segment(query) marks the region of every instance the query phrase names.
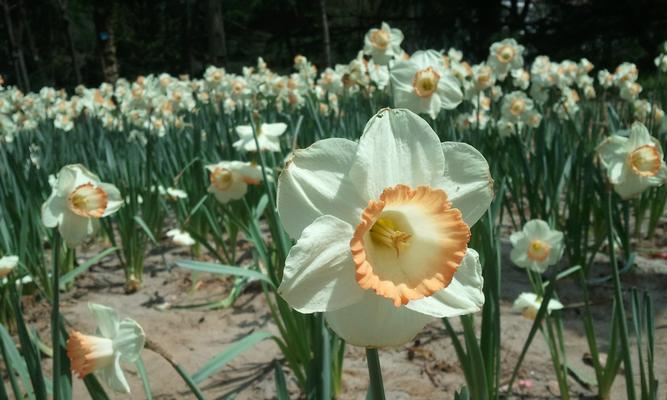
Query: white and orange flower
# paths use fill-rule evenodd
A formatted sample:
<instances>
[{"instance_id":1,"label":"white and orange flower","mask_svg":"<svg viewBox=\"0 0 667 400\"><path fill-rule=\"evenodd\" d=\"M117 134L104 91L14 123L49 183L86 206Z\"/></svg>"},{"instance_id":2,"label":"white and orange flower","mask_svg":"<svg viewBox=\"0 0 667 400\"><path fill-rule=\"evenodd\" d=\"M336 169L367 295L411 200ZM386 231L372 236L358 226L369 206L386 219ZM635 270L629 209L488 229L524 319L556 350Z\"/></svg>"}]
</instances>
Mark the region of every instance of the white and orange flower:
<instances>
[{"instance_id":1,"label":"white and orange flower","mask_svg":"<svg viewBox=\"0 0 667 400\"><path fill-rule=\"evenodd\" d=\"M513 312L521 313L524 318L534 321L542 304L542 298L534 293L521 293L513 304L512 309ZM554 310L559 310L563 308L563 304L557 300L551 299L547 305L547 314Z\"/></svg>"},{"instance_id":2,"label":"white and orange flower","mask_svg":"<svg viewBox=\"0 0 667 400\"><path fill-rule=\"evenodd\" d=\"M93 234L99 227L99 219L115 213L122 205L123 201L119 191L114 185L100 181L99 177L80 164L64 166L59 172L56 180L53 184L53 192L42 207L42 220L45 226L51 228L58 227L61 234L68 246L73 247L80 243L85 237Z\"/></svg>"},{"instance_id":3,"label":"white and orange flower","mask_svg":"<svg viewBox=\"0 0 667 400\"><path fill-rule=\"evenodd\" d=\"M248 125L237 126L235 130L240 139L232 145L239 151L253 152L262 151L280 152L280 137L285 131L288 126L284 123L274 123L270 124L262 123L256 127L257 144L255 140L252 126ZM259 143L259 150L257 145Z\"/></svg>"},{"instance_id":4,"label":"white and orange flower","mask_svg":"<svg viewBox=\"0 0 667 400\"><path fill-rule=\"evenodd\" d=\"M67 354L70 361L72 371L81 379L91 373L95 373L114 391L120 393L130 393L130 388L121 368L120 361L134 363L139 357L145 342L145 335L141 326L131 319L127 318L120 320L115 310L105 306L89 303L88 308L93 314L97 324L97 330L96 335L86 335L76 331L71 331L67 343Z\"/></svg>"},{"instance_id":5,"label":"white and orange flower","mask_svg":"<svg viewBox=\"0 0 667 400\"><path fill-rule=\"evenodd\" d=\"M381 65L386 65L394 59L399 57L403 52L400 45L404 38L403 33L398 29L390 27L387 23L383 22L380 29L374 28L369 30L365 36L364 41L364 46L363 50L364 54L371 56L375 63Z\"/></svg>"},{"instance_id":6,"label":"white and orange flower","mask_svg":"<svg viewBox=\"0 0 667 400\"><path fill-rule=\"evenodd\" d=\"M3 278L10 274L17 265L19 260L18 256L8 255L9 256L4 256L0 258L0 278Z\"/></svg>"},{"instance_id":7,"label":"white and orange flower","mask_svg":"<svg viewBox=\"0 0 667 400\"><path fill-rule=\"evenodd\" d=\"M223 161L216 164L208 165L205 168L210 171L210 185L208 191L214 195L219 202L225 204L232 200L237 200L243 198L247 191L248 185L257 185L262 179L262 175L260 167L249 162L235 161Z\"/></svg>"},{"instance_id":8,"label":"white and orange flower","mask_svg":"<svg viewBox=\"0 0 667 400\"><path fill-rule=\"evenodd\" d=\"M631 198L640 194L649 187L660 186L667 180L667 166L664 160L664 155L659 141L650 135L647 128L639 122L635 122L630 129L629 136L624 136L627 132L620 132L609 137L600 144L597 149L600 161L606 169L609 181L620 196L625 199Z\"/></svg>"},{"instance_id":9,"label":"white and orange flower","mask_svg":"<svg viewBox=\"0 0 667 400\"><path fill-rule=\"evenodd\" d=\"M432 319L477 312L483 304L481 268L477 253L468 247L470 228L486 211L494 194L487 162L479 152L467 144L450 142L440 143L436 134L425 121L410 111L401 109L383 109L370 120L359 143L340 138L322 139L306 149L296 151L279 178L278 189L278 210L285 229L292 238L299 239L288 255L279 292L291 306L303 313L324 312L330 328L352 345L376 347L401 345L412 338Z\"/></svg>"},{"instance_id":10,"label":"white and orange flower","mask_svg":"<svg viewBox=\"0 0 667 400\"><path fill-rule=\"evenodd\" d=\"M404 107L416 113L426 113L435 119L441 109L454 109L461 103L463 96L459 82L444 66L441 54L433 50L415 52L409 60L395 62L390 72L394 96L394 102L397 107Z\"/></svg>"},{"instance_id":11,"label":"white and orange flower","mask_svg":"<svg viewBox=\"0 0 667 400\"><path fill-rule=\"evenodd\" d=\"M561 258L563 251L563 236L562 232L556 230L552 230L546 222L538 219L534 219L525 224L522 231L513 233L510 238L513 248L510 254L510 257L513 263L520 267L528 269L542 274L548 267L557 263Z\"/></svg>"},{"instance_id":12,"label":"white and orange flower","mask_svg":"<svg viewBox=\"0 0 667 400\"><path fill-rule=\"evenodd\" d=\"M523 68L523 55L524 47L516 42L514 39L504 39L504 40L491 44L489 56L487 60L487 65L494 69L497 76L500 81L504 80L508 73L513 70Z\"/></svg>"}]
</instances>

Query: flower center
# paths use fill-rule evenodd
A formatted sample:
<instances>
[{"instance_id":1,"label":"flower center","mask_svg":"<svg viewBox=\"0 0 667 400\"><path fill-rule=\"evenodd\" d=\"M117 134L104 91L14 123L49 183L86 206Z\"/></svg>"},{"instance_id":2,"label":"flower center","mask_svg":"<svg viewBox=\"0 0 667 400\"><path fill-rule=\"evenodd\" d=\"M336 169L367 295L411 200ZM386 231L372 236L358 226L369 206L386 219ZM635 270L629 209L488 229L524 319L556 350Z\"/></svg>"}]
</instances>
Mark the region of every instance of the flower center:
<instances>
[{"instance_id":1,"label":"flower center","mask_svg":"<svg viewBox=\"0 0 667 400\"><path fill-rule=\"evenodd\" d=\"M430 97L437 89L438 83L441 76L431 67L429 67L424 69L417 71L413 79L413 86L415 94L420 97Z\"/></svg>"},{"instance_id":2,"label":"flower center","mask_svg":"<svg viewBox=\"0 0 667 400\"><path fill-rule=\"evenodd\" d=\"M386 31L382 29L377 29L371 33L370 39L372 46L380 50L384 50L388 47L390 40L390 32Z\"/></svg>"},{"instance_id":3,"label":"flower center","mask_svg":"<svg viewBox=\"0 0 667 400\"><path fill-rule=\"evenodd\" d=\"M510 111L514 116L518 116L522 114L525 108L525 101L521 99L515 99L517 100L513 100L510 107Z\"/></svg>"},{"instance_id":4,"label":"flower center","mask_svg":"<svg viewBox=\"0 0 667 400\"><path fill-rule=\"evenodd\" d=\"M537 239L530 242L527 255L530 260L535 261L541 262L547 259L550 253L551 246L542 241Z\"/></svg>"},{"instance_id":5,"label":"flower center","mask_svg":"<svg viewBox=\"0 0 667 400\"><path fill-rule=\"evenodd\" d=\"M523 309L522 313L521 313L524 318L531 320L535 320L536 317L538 312L538 309L534 307L527 307Z\"/></svg>"},{"instance_id":6,"label":"flower center","mask_svg":"<svg viewBox=\"0 0 667 400\"><path fill-rule=\"evenodd\" d=\"M72 369L81 379L90 373L113 363L114 359L113 343L111 339L93 336L84 335L76 331L72 331L67 342L67 355L70 360Z\"/></svg>"},{"instance_id":7,"label":"flower center","mask_svg":"<svg viewBox=\"0 0 667 400\"><path fill-rule=\"evenodd\" d=\"M460 211L452 207L444 191L426 186L419 186L415 190L403 184L385 189L378 200L371 200L363 213L350 243L350 247L355 265L357 282L364 289L371 289L378 295L391 299L397 307L410 301L424 298L448 286L466 252L470 234L470 230L463 220Z\"/></svg>"},{"instance_id":8,"label":"flower center","mask_svg":"<svg viewBox=\"0 0 667 400\"><path fill-rule=\"evenodd\" d=\"M498 61L504 64L506 64L510 62L514 57L515 53L515 51L513 47L509 45L503 45L498 49L496 53L496 57Z\"/></svg>"},{"instance_id":9,"label":"flower center","mask_svg":"<svg viewBox=\"0 0 667 400\"><path fill-rule=\"evenodd\" d=\"M227 169L221 168L217 168L210 174L210 182L217 190L222 191L229 189L233 182L233 175L231 171Z\"/></svg>"},{"instance_id":10,"label":"flower center","mask_svg":"<svg viewBox=\"0 0 667 400\"><path fill-rule=\"evenodd\" d=\"M75 190L70 193L68 197L68 204L69 208L73 213L86 218L100 218L103 216L108 204L108 197L106 192L100 187L96 187L91 183L87 183L78 186Z\"/></svg>"},{"instance_id":11,"label":"flower center","mask_svg":"<svg viewBox=\"0 0 667 400\"><path fill-rule=\"evenodd\" d=\"M396 253L396 257L399 257L401 249L408 245L412 235L400 230L397 223L391 217L387 216L388 217L380 217L373 226L370 231L370 236L376 243L395 249Z\"/></svg>"},{"instance_id":12,"label":"flower center","mask_svg":"<svg viewBox=\"0 0 667 400\"><path fill-rule=\"evenodd\" d=\"M640 147L631 152L628 158L628 160L631 170L637 175L647 177L655 176L661 168L661 156L656 146L648 144Z\"/></svg>"}]
</instances>

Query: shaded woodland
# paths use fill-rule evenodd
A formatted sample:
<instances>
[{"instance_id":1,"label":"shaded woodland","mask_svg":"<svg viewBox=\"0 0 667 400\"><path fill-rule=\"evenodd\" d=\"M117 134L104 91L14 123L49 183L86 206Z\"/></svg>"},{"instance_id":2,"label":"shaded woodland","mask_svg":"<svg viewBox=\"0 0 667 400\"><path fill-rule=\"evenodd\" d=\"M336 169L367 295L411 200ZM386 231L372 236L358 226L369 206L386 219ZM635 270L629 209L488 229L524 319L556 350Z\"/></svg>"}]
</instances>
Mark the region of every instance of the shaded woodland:
<instances>
[{"instance_id":1,"label":"shaded woodland","mask_svg":"<svg viewBox=\"0 0 667 400\"><path fill-rule=\"evenodd\" d=\"M120 76L131 78L141 74L164 72L199 75L208 64L220 65L238 73L243 65L253 65L261 55L274 70L289 71L295 54L304 54L320 67L330 64L349 62L362 46L365 32L383 20L405 32L404 48L409 52L422 48L444 49L457 46L471 62L484 59L492 42L504 37L514 37L527 47L528 55L549 54L553 59L578 58L584 53L596 66L611 68L624 60L633 60L643 70L653 70L652 60L659 46L667 37L667 0L421 0L411 1L389 0L141 0L115 1L92 0L0 0L0 72L6 83L33 91L45 85L72 88L80 83L91 85L114 80Z\"/></svg>"}]
</instances>

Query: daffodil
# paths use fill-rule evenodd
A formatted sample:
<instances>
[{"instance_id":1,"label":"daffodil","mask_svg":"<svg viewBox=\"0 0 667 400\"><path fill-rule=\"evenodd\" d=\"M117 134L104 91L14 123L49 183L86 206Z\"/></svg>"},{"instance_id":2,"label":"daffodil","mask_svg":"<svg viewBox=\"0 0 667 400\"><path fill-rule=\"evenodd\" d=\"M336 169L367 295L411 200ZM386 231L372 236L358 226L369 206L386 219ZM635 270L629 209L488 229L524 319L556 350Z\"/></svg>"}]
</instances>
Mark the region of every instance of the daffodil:
<instances>
[{"instance_id":1,"label":"daffodil","mask_svg":"<svg viewBox=\"0 0 667 400\"><path fill-rule=\"evenodd\" d=\"M425 113L435 118L441 109L454 109L461 103L463 96L459 81L450 74L444 67L441 54L433 50L415 52L409 60L396 62L390 71L391 81L393 86L394 100L396 106L406 108L417 113Z\"/></svg>"},{"instance_id":2,"label":"daffodil","mask_svg":"<svg viewBox=\"0 0 667 400\"><path fill-rule=\"evenodd\" d=\"M3 256L0 260L0 278L3 278L10 274L14 268L18 265L19 257L12 255L7 256Z\"/></svg>"},{"instance_id":3,"label":"daffodil","mask_svg":"<svg viewBox=\"0 0 667 400\"><path fill-rule=\"evenodd\" d=\"M80 243L85 237L93 234L99 227L99 219L115 213L122 205L123 201L119 191L114 185L102 182L97 176L80 164L64 166L59 172L53 186L53 192L42 207L42 220L45 226L51 228L57 227L68 246L73 247Z\"/></svg>"},{"instance_id":4,"label":"daffodil","mask_svg":"<svg viewBox=\"0 0 667 400\"><path fill-rule=\"evenodd\" d=\"M663 158L664 156L660 143L657 139L651 136L644 124L637 122L632 125L628 137L617 134L613 134L602 142L597 149L600 161L606 169L609 181L620 196L625 199L631 198L641 194L646 188L662 185L667 179L667 166ZM624 131L619 133L628 133Z\"/></svg>"},{"instance_id":5,"label":"daffodil","mask_svg":"<svg viewBox=\"0 0 667 400\"><path fill-rule=\"evenodd\" d=\"M503 119L514 122L522 122L528 114L532 112L534 105L533 101L529 98L526 95L523 91L515 91L506 95L503 99L501 110Z\"/></svg>"},{"instance_id":6,"label":"daffodil","mask_svg":"<svg viewBox=\"0 0 667 400\"><path fill-rule=\"evenodd\" d=\"M436 134L425 121L410 111L402 109L383 109L369 121L359 143L340 138L322 139L306 149L296 151L279 178L278 189L278 209L283 225L290 236L298 240L288 255L279 292L292 307L303 313L323 312L330 328L352 345L375 347L398 346L413 338L433 318L450 317L479 311L483 304L481 267L477 253L468 247L471 226L485 213L494 195L487 162L479 152L467 144L450 142L440 143Z\"/></svg>"},{"instance_id":7,"label":"daffodil","mask_svg":"<svg viewBox=\"0 0 667 400\"><path fill-rule=\"evenodd\" d=\"M513 263L520 267L528 269L542 274L548 267L555 264L560 260L563 250L563 235L560 231L552 230L546 222L538 219L534 219L525 224L522 231L513 233L510 238L513 248L510 254L510 257Z\"/></svg>"},{"instance_id":8,"label":"daffodil","mask_svg":"<svg viewBox=\"0 0 667 400\"><path fill-rule=\"evenodd\" d=\"M257 184L261 181L262 177L261 169L256 165L248 162L234 161L223 161L216 164L206 166L206 169L210 171L210 185L208 191L214 195L218 201L224 204L232 200L236 200L240 199L246 194L248 185L253 184Z\"/></svg>"},{"instance_id":9,"label":"daffodil","mask_svg":"<svg viewBox=\"0 0 667 400\"><path fill-rule=\"evenodd\" d=\"M381 65L387 65L392 60L400 56L403 52L400 45L404 38L403 34L399 29L391 28L387 23L383 22L380 29L373 28L365 35L363 52L367 55L371 56L375 63Z\"/></svg>"},{"instance_id":10,"label":"daffodil","mask_svg":"<svg viewBox=\"0 0 667 400\"><path fill-rule=\"evenodd\" d=\"M518 298L514 302L512 308L513 312L521 313L526 319L535 320L538 312L542 304L542 298L533 293L521 293ZM552 298L547 305L547 311L549 314L554 310L559 310L563 308L563 304Z\"/></svg>"},{"instance_id":11,"label":"daffodil","mask_svg":"<svg viewBox=\"0 0 667 400\"><path fill-rule=\"evenodd\" d=\"M516 42L514 39L504 39L504 40L491 44L489 57L486 64L493 68L499 80L504 80L507 75L511 70L518 69L523 67L523 55L524 47Z\"/></svg>"},{"instance_id":12,"label":"daffodil","mask_svg":"<svg viewBox=\"0 0 667 400\"><path fill-rule=\"evenodd\" d=\"M280 152L280 137L285 131L288 126L284 123L276 123L268 124L262 123L256 127L257 144L255 140L252 126L247 125L237 126L235 130L240 139L232 144L237 150L249 152L263 151ZM260 145L258 150L257 143Z\"/></svg>"},{"instance_id":13,"label":"daffodil","mask_svg":"<svg viewBox=\"0 0 667 400\"><path fill-rule=\"evenodd\" d=\"M171 238L173 243L177 245L186 247L193 246L196 242L187 231L183 231L179 229L171 229L165 234Z\"/></svg>"},{"instance_id":14,"label":"daffodil","mask_svg":"<svg viewBox=\"0 0 667 400\"><path fill-rule=\"evenodd\" d=\"M91 373L95 373L113 390L120 393L130 393L130 389L120 365L121 361L132 363L138 359L145 342L145 334L140 325L132 319L126 318L120 320L115 310L105 306L89 303L88 308L92 312L97 324L97 330L95 335L86 335L76 331L71 331L67 343L67 354L70 360L72 370L80 379Z\"/></svg>"}]
</instances>

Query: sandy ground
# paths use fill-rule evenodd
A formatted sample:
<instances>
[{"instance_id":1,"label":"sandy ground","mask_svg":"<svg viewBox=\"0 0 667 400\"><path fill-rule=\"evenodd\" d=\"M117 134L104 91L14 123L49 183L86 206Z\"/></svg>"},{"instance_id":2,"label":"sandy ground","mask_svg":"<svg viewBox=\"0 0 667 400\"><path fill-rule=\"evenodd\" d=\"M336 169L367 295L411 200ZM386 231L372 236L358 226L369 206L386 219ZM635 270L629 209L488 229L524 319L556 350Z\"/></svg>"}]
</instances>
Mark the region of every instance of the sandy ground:
<instances>
[{"instance_id":1,"label":"sandy ground","mask_svg":"<svg viewBox=\"0 0 667 400\"><path fill-rule=\"evenodd\" d=\"M270 318L264 298L258 287L250 286L232 308L210 311L173 308L203 300L223 298L229 289L229 282L214 276L201 275L197 289L193 290L190 273L177 267L170 270L163 264L161 253L170 265L176 259L190 259L187 251L168 245L153 250L147 259L144 286L139 292L127 296L123 289L123 273L115 256L108 256L76 281L73 289L63 296L62 311L69 322L83 332L91 332L94 327L86 303L93 302L108 305L141 324L150 338L164 347L188 371L193 373L237 340L255 331L277 332ZM387 399L449 399L464 381L453 347L441 323L432 323L413 342L400 348L380 350ZM246 351L201 385L207 398L274 399L273 360L281 360L281 353L273 341L267 340ZM655 303L656 314L656 373L659 379L667 375L667 261L643 257L641 252L638 260L639 268L623 276L626 289L635 286L651 291ZM505 256L502 273L502 381L508 380L530 328L528 321L510 311L512 301L521 292L530 290L524 271L513 267ZM532 388L522 390L513 398L532 399L560 398L547 347L543 338L538 334L532 344L518 376L532 381ZM587 348L580 316L581 299L577 285L570 280L562 280L559 287L559 294L566 307L564 314L568 361L582 372L593 375L593 369L581 361ZM167 362L153 352L145 350L143 355L155 399L194 399L180 378ZM348 346L344 365L342 399L364 399L368 381L364 350ZM592 288L593 310L601 351L607 351L612 292L610 284ZM113 397L119 399L140 399L145 397L140 380L133 365L126 365L125 370L132 389L132 395ZM29 308L30 320L46 333L49 310L43 303ZM595 394L570 377L573 398L586 398ZM613 393L613 399L625 399L624 379L621 373L617 378ZM74 399L87 399L88 395L81 381L74 379ZM295 399L298 392L289 371L284 369ZM95 254L93 249L78 254L80 262ZM509 253L509 244L504 242L505 253ZM662 249L667 243L653 243ZM664 235L658 234L660 240L667 241Z\"/></svg>"}]
</instances>

